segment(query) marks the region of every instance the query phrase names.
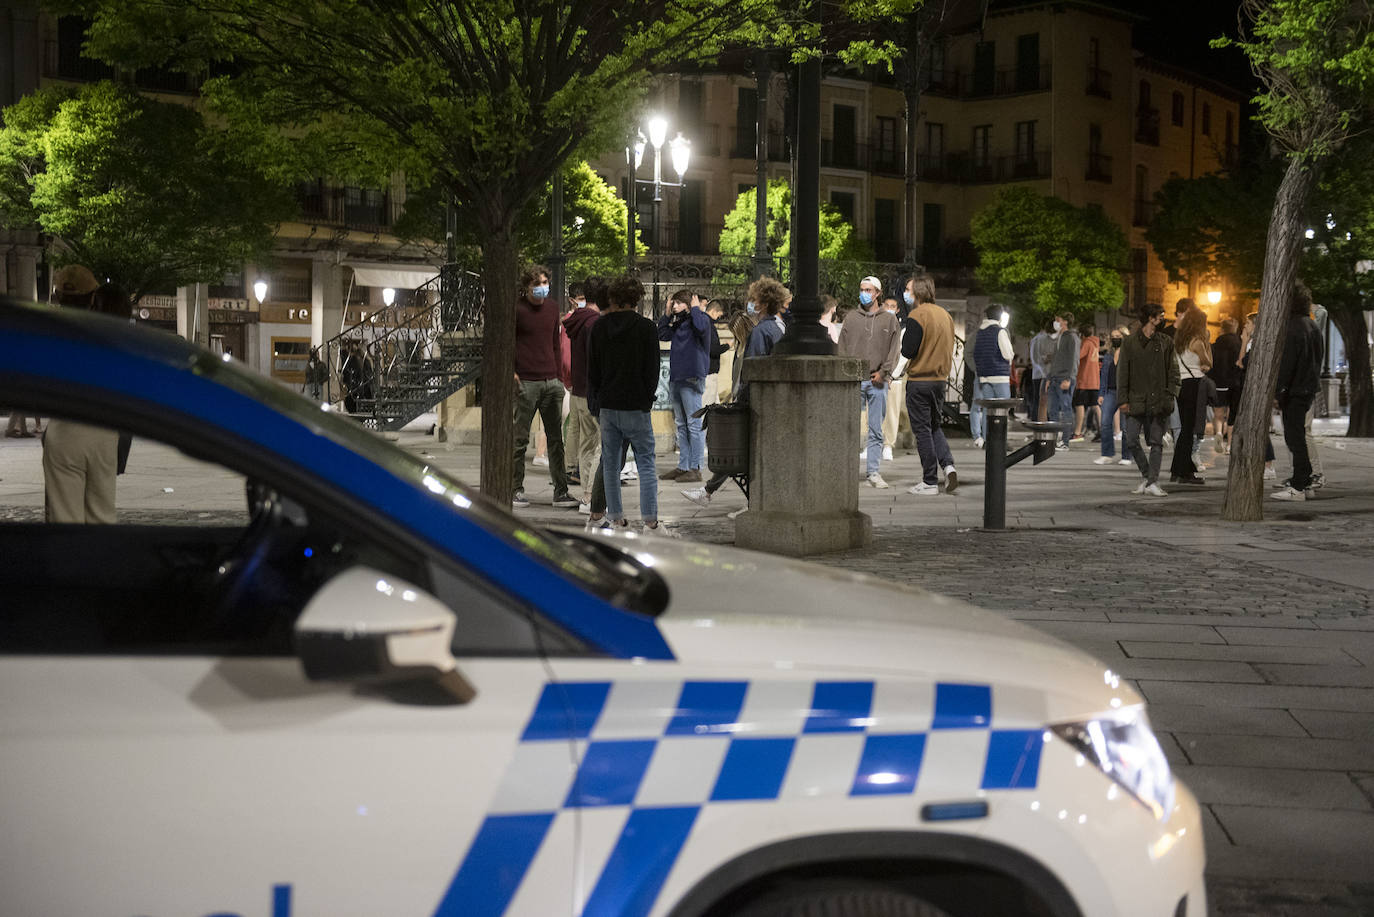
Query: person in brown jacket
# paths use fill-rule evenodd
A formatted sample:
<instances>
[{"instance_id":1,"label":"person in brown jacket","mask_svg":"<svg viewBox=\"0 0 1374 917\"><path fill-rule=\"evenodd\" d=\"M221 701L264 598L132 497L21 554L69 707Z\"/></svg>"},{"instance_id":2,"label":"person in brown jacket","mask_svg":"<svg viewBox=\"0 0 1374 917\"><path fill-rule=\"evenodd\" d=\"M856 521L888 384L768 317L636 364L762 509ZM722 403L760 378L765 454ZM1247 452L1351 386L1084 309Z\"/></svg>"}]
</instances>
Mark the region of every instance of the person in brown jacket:
<instances>
[{"instance_id":1,"label":"person in brown jacket","mask_svg":"<svg viewBox=\"0 0 1374 917\"><path fill-rule=\"evenodd\" d=\"M883 448L883 428L889 385L900 352L901 332L896 315L883 309L875 295L871 295L868 305L848 311L839 330L838 351L841 355L862 360L866 374L860 389L862 401L867 410L866 479L869 485L881 489L889 487L879 472Z\"/></svg>"},{"instance_id":2,"label":"person in brown jacket","mask_svg":"<svg viewBox=\"0 0 1374 917\"><path fill-rule=\"evenodd\" d=\"M913 495L937 494L939 473L944 472L946 493L953 493L959 482L949 447L941 428L941 422L947 382L952 364L955 335L953 320L947 311L935 303L934 281L928 274L916 274L907 281L907 290L915 304L905 321L900 353L909 360L906 371L906 400L910 423L922 464L923 480L909 489Z\"/></svg>"}]
</instances>

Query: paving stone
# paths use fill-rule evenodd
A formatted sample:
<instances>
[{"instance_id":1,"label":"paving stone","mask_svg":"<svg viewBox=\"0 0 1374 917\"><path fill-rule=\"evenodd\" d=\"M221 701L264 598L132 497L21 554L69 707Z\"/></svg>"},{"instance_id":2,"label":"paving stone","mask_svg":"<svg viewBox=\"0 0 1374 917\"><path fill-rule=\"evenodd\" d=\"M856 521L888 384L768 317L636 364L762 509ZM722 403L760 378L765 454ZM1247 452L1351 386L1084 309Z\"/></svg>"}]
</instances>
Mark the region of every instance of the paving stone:
<instances>
[{"instance_id":1,"label":"paving stone","mask_svg":"<svg viewBox=\"0 0 1374 917\"><path fill-rule=\"evenodd\" d=\"M1220 625L1216 629L1226 642L1237 645L1300 646L1313 646L1342 648L1365 647L1374 648L1374 633L1332 631L1319 629L1315 630L1268 628L1255 628Z\"/></svg>"},{"instance_id":2,"label":"paving stone","mask_svg":"<svg viewBox=\"0 0 1374 917\"><path fill-rule=\"evenodd\" d=\"M1358 666L1359 661L1341 649L1334 647L1265 646L1218 644L1195 644L1141 641L1121 641L1121 649L1131 658L1190 659L1202 659L1249 662L1276 662L1301 664Z\"/></svg>"},{"instance_id":3,"label":"paving stone","mask_svg":"<svg viewBox=\"0 0 1374 917\"><path fill-rule=\"evenodd\" d=\"M1368 917L1374 913L1374 888L1354 883L1321 881L1227 878L1211 877L1207 884L1209 912L1213 917L1323 917Z\"/></svg>"},{"instance_id":4,"label":"paving stone","mask_svg":"<svg viewBox=\"0 0 1374 917\"><path fill-rule=\"evenodd\" d=\"M1208 705L1150 704L1148 710L1149 721L1158 729L1187 733L1204 733L1220 735L1282 736L1301 737L1310 734L1287 710L1238 707L1216 707Z\"/></svg>"},{"instance_id":5,"label":"paving stone","mask_svg":"<svg viewBox=\"0 0 1374 917\"><path fill-rule=\"evenodd\" d=\"M1071 641L1075 636L1094 639L1133 640L1198 643L1223 643L1223 638L1212 627L1178 624L1097 623L1091 622L1041 622L1034 625L1040 629Z\"/></svg>"},{"instance_id":6,"label":"paving stone","mask_svg":"<svg viewBox=\"0 0 1374 917\"><path fill-rule=\"evenodd\" d=\"M1178 733L1175 737L1193 764L1207 764L1345 771L1374 770L1374 742L1353 740L1297 737L1227 735L1223 736L1198 733Z\"/></svg>"},{"instance_id":7,"label":"paving stone","mask_svg":"<svg viewBox=\"0 0 1374 917\"><path fill-rule=\"evenodd\" d=\"M1314 737L1344 739L1374 743L1374 713L1355 713L1326 710L1291 709L1287 712L1309 733Z\"/></svg>"},{"instance_id":8,"label":"paving stone","mask_svg":"<svg viewBox=\"0 0 1374 917\"><path fill-rule=\"evenodd\" d=\"M1187 681L1204 681L1231 683L1264 683L1265 679L1249 663L1206 660L1185 660L1125 658L1113 667L1119 674L1136 680L1145 679Z\"/></svg>"},{"instance_id":9,"label":"paving stone","mask_svg":"<svg viewBox=\"0 0 1374 917\"><path fill-rule=\"evenodd\" d=\"M1328 858L1333 861L1362 862L1368 868L1370 851L1374 849L1374 812L1294 809L1270 806L1216 805L1210 806L1236 848L1253 848L1287 852L1301 851L1298 858ZM1305 877L1300 869L1306 864L1295 864L1293 868L1279 870L1273 875Z\"/></svg>"},{"instance_id":10,"label":"paving stone","mask_svg":"<svg viewBox=\"0 0 1374 917\"><path fill-rule=\"evenodd\" d=\"M1374 712L1374 689L1260 685L1221 685L1202 682L1175 682L1147 680L1140 683L1142 693L1150 703L1208 704L1223 707L1289 708L1298 707L1312 709L1357 712Z\"/></svg>"},{"instance_id":11,"label":"paving stone","mask_svg":"<svg viewBox=\"0 0 1374 917\"><path fill-rule=\"evenodd\" d=\"M1105 615L1113 623L1173 623L1199 625L1218 625L1254 627L1269 627L1315 629L1317 624L1312 620L1287 614L1265 616L1245 615L1243 622L1237 620L1237 614L1214 614L1210 610L1196 614L1183 614L1109 610Z\"/></svg>"},{"instance_id":12,"label":"paving stone","mask_svg":"<svg viewBox=\"0 0 1374 917\"><path fill-rule=\"evenodd\" d=\"M1316 809L1344 809L1370 812L1374 807L1346 773L1335 771L1320 772L1303 769L1287 769L1256 767L1183 764L1175 766L1175 773L1204 804L1229 804Z\"/></svg>"},{"instance_id":13,"label":"paving stone","mask_svg":"<svg viewBox=\"0 0 1374 917\"><path fill-rule=\"evenodd\" d=\"M1336 666L1257 663L1255 667L1269 683L1293 685L1374 687L1374 666Z\"/></svg>"}]
</instances>

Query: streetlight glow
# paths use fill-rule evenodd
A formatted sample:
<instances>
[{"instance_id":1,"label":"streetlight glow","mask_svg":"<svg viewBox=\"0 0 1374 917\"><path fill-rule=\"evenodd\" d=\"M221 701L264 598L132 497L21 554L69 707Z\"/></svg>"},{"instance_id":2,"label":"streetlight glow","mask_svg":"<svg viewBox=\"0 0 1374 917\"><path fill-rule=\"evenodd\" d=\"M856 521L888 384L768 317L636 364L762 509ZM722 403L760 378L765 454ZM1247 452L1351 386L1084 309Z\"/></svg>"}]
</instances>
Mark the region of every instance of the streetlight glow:
<instances>
[{"instance_id":1,"label":"streetlight glow","mask_svg":"<svg viewBox=\"0 0 1374 917\"><path fill-rule=\"evenodd\" d=\"M681 180L688 168L691 151L691 143L679 132L670 144L671 160L675 171Z\"/></svg>"},{"instance_id":2,"label":"streetlight glow","mask_svg":"<svg viewBox=\"0 0 1374 917\"><path fill-rule=\"evenodd\" d=\"M388 307L392 305L395 299L395 289L388 287L383 289L382 296L384 304Z\"/></svg>"},{"instance_id":3,"label":"streetlight glow","mask_svg":"<svg viewBox=\"0 0 1374 917\"><path fill-rule=\"evenodd\" d=\"M1210 290L1207 294L1207 300L1209 304L1216 305L1222 300L1222 292L1218 290Z\"/></svg>"},{"instance_id":4,"label":"streetlight glow","mask_svg":"<svg viewBox=\"0 0 1374 917\"><path fill-rule=\"evenodd\" d=\"M261 304L265 299L268 289L268 284L263 280L260 279L253 284L253 290L257 301Z\"/></svg>"},{"instance_id":5,"label":"streetlight glow","mask_svg":"<svg viewBox=\"0 0 1374 917\"><path fill-rule=\"evenodd\" d=\"M660 115L654 115L648 122L649 138L650 142L656 150L660 149L666 139L668 126L666 118Z\"/></svg>"}]
</instances>

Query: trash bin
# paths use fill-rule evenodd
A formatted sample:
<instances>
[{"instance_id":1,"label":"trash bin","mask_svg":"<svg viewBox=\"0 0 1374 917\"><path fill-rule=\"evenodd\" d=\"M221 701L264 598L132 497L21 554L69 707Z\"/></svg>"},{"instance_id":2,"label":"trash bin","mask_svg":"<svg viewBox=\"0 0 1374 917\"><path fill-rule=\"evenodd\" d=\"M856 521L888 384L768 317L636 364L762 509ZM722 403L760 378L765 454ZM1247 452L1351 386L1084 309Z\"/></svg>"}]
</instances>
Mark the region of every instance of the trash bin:
<instances>
[{"instance_id":1,"label":"trash bin","mask_svg":"<svg viewBox=\"0 0 1374 917\"><path fill-rule=\"evenodd\" d=\"M730 404L717 404L709 407L705 416L708 469L715 474L737 475L749 473L750 457L750 413L748 405Z\"/></svg>"}]
</instances>

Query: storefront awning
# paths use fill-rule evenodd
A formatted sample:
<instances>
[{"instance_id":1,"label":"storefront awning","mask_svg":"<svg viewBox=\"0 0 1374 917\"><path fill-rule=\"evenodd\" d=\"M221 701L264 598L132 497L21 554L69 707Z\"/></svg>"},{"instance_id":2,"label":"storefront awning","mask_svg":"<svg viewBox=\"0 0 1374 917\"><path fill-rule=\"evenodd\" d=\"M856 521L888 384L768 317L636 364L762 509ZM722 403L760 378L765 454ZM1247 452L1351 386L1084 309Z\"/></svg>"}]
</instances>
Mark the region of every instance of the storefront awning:
<instances>
[{"instance_id":1,"label":"storefront awning","mask_svg":"<svg viewBox=\"0 0 1374 917\"><path fill-rule=\"evenodd\" d=\"M355 283L362 286L408 290L416 289L428 283L438 276L438 268L421 264L369 264L344 262L353 270Z\"/></svg>"}]
</instances>

